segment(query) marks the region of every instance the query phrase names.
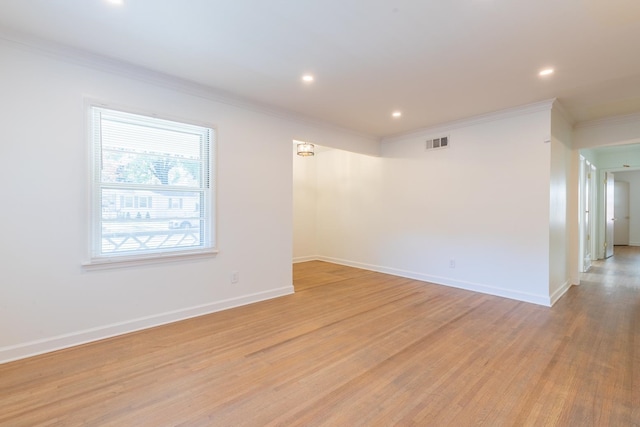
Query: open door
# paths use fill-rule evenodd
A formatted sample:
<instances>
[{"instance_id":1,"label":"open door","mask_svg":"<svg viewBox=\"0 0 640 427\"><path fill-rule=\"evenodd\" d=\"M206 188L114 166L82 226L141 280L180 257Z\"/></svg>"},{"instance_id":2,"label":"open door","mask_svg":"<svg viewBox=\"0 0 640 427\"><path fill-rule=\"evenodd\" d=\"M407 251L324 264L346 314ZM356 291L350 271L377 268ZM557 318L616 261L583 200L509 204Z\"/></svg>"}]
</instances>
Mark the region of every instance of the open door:
<instances>
[{"instance_id":1,"label":"open door","mask_svg":"<svg viewBox=\"0 0 640 427\"><path fill-rule=\"evenodd\" d=\"M605 250L605 258L613 257L614 241L614 223L615 219L614 206L615 182L614 175L612 172L606 172L605 175L605 244L604 242Z\"/></svg>"},{"instance_id":2,"label":"open door","mask_svg":"<svg viewBox=\"0 0 640 427\"><path fill-rule=\"evenodd\" d=\"M614 245L629 245L630 238L629 219L630 215L629 198L629 183L622 181L615 181L614 210L614 216L615 220L614 227Z\"/></svg>"},{"instance_id":3,"label":"open door","mask_svg":"<svg viewBox=\"0 0 640 427\"><path fill-rule=\"evenodd\" d=\"M587 272L591 266L592 262L592 251L593 243L591 237L593 233L592 228L593 227L591 214L593 201L593 181L595 177L595 170L588 160L580 155L580 209L581 213L580 248L580 263L582 272Z\"/></svg>"}]
</instances>

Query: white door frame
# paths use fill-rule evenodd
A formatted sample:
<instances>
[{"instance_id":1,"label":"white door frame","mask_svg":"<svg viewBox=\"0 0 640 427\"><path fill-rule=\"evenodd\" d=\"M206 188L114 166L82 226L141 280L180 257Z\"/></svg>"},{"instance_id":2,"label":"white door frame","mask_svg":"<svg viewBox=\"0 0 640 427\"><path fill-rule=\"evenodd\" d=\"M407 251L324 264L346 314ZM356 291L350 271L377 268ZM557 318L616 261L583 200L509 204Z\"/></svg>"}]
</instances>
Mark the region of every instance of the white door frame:
<instances>
[{"instance_id":1,"label":"white door frame","mask_svg":"<svg viewBox=\"0 0 640 427\"><path fill-rule=\"evenodd\" d=\"M612 168L600 169L597 175L598 182L596 198L597 207L596 211L597 215L596 221L596 230L597 238L595 242L597 251L593 252L595 259L604 259L605 230L606 226L605 209L605 204L604 183L606 172L625 172L629 171L640 170L640 167L633 167L629 168L619 167L617 168Z\"/></svg>"},{"instance_id":2,"label":"white door frame","mask_svg":"<svg viewBox=\"0 0 640 427\"><path fill-rule=\"evenodd\" d=\"M596 181L597 171L595 166L590 163L584 156L580 155L579 176L579 236L579 272L587 272L591 265L592 259L597 259L596 248L596 242L597 192Z\"/></svg>"},{"instance_id":3,"label":"white door frame","mask_svg":"<svg viewBox=\"0 0 640 427\"><path fill-rule=\"evenodd\" d=\"M614 198L615 190L614 192L615 175L612 171L605 172L604 187L604 205L605 210L604 215L604 224L605 238L603 247L604 253L604 259L613 256L614 252L614 223L615 219L614 214Z\"/></svg>"}]
</instances>

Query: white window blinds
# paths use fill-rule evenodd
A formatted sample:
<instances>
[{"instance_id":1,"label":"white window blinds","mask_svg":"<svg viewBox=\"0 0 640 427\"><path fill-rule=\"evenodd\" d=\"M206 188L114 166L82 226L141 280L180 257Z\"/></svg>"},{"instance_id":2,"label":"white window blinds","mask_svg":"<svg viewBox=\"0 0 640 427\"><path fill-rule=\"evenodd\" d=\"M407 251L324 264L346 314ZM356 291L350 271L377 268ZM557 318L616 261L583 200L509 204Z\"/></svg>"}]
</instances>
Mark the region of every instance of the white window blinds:
<instances>
[{"instance_id":1,"label":"white window blinds","mask_svg":"<svg viewBox=\"0 0 640 427\"><path fill-rule=\"evenodd\" d=\"M213 222L211 170L214 136L214 130L210 128L92 106L91 113L93 168L92 258L109 258L206 249L213 246Z\"/></svg>"}]
</instances>

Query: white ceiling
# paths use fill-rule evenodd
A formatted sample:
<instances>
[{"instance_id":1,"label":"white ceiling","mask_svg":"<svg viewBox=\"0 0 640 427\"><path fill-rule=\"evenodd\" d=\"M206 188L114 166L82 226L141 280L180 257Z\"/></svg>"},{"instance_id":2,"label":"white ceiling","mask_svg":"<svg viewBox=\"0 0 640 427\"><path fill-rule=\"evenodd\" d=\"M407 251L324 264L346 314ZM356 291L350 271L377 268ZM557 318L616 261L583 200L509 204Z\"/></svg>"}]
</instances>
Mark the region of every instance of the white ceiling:
<instances>
[{"instance_id":1,"label":"white ceiling","mask_svg":"<svg viewBox=\"0 0 640 427\"><path fill-rule=\"evenodd\" d=\"M130 63L235 94L241 98L280 108L378 137L394 135L445 122L556 97L577 122L640 111L640 0L223 0L124 0L124 6L116 7L103 0L0 0L0 5L0 33L35 37ZM538 70L550 66L557 70L552 77L539 78ZM299 78L306 72L315 74L316 82L305 85ZM400 119L391 118L391 111L398 109L404 113Z\"/></svg>"}]
</instances>

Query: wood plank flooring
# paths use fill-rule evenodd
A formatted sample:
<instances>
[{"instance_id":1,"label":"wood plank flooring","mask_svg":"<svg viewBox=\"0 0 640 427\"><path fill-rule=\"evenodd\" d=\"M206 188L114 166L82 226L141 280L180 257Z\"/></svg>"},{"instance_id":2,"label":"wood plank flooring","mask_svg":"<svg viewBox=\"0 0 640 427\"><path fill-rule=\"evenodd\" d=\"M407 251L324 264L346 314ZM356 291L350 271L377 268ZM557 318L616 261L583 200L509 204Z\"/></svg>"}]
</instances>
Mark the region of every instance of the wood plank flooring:
<instances>
[{"instance_id":1,"label":"wood plank flooring","mask_svg":"<svg viewBox=\"0 0 640 427\"><path fill-rule=\"evenodd\" d=\"M293 266L296 294L0 366L0 426L478 426L640 426L640 248L617 248L614 258L596 263L579 287L574 287L551 309L529 304L321 262L304 263Z\"/></svg>"}]
</instances>

